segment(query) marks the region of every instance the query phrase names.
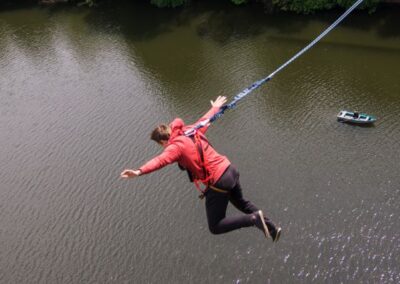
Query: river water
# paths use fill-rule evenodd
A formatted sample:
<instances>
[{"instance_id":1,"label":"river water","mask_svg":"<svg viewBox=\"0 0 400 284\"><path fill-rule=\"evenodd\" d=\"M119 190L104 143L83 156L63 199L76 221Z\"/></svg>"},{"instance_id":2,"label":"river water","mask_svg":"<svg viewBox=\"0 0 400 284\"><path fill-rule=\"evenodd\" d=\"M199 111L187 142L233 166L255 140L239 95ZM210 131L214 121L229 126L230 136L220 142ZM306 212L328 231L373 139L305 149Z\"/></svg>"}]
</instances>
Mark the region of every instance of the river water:
<instances>
[{"instance_id":1,"label":"river water","mask_svg":"<svg viewBox=\"0 0 400 284\"><path fill-rule=\"evenodd\" d=\"M380 10L376 13L356 12L320 43L225 115L210 128L208 135L214 146L239 168L245 195L284 228L279 244L266 241L260 232L252 228L216 236L208 232L203 201L198 200L194 187L188 183L185 173L172 166L136 180L120 180L119 173L126 167L136 167L160 152L160 148L149 140L149 133L159 122L167 122L177 116L189 123L194 121L208 109L210 100L219 95L233 96L255 81L269 74L307 44L334 20L342 11L312 16L280 14L267 16L259 7L237 8L228 4L192 4L189 8L171 10L157 9L141 4L119 4L118 8L103 6L95 8L19 8L0 11L0 234L0 283L367 283L400 283L400 180L398 166L400 162L400 36L398 10ZM358 110L376 115L378 120L373 127L359 127L336 122L336 115L340 109ZM228 214L239 214L231 206Z\"/></svg>"}]
</instances>

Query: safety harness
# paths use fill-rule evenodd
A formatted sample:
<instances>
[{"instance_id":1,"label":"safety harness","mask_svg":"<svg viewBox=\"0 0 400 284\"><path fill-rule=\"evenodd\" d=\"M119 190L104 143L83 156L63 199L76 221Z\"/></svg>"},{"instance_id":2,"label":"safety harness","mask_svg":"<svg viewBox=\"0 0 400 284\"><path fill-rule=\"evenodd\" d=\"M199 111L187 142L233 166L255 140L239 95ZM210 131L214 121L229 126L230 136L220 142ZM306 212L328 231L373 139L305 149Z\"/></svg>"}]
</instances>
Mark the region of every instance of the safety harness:
<instances>
[{"instance_id":1,"label":"safety harness","mask_svg":"<svg viewBox=\"0 0 400 284\"><path fill-rule=\"evenodd\" d=\"M194 131L189 134L184 136L190 138L196 147L198 156L198 160L203 171L203 179L194 176L189 170L178 164L181 170L186 170L188 174L190 181L194 183L197 189L200 193L199 198L202 199L204 198L207 191L211 189L217 192L224 193L228 193L228 191L217 188L210 183L211 177L208 165L208 161L204 154L202 140L206 142L208 145L207 147L212 146L204 135L198 131ZM203 189L200 187L202 182L206 187Z\"/></svg>"}]
</instances>

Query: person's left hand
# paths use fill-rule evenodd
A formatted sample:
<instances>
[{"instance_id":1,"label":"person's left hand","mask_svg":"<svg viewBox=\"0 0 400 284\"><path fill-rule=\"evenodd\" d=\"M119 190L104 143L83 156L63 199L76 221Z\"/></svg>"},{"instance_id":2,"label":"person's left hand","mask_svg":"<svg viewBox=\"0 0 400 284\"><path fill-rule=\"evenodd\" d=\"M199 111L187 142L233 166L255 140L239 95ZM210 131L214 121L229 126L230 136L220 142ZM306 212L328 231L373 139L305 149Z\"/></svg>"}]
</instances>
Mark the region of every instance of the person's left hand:
<instances>
[{"instance_id":1,"label":"person's left hand","mask_svg":"<svg viewBox=\"0 0 400 284\"><path fill-rule=\"evenodd\" d=\"M141 171L139 170L126 169L119 175L123 178L127 178L126 179L130 178L134 178L140 175L141 173Z\"/></svg>"},{"instance_id":2,"label":"person's left hand","mask_svg":"<svg viewBox=\"0 0 400 284\"><path fill-rule=\"evenodd\" d=\"M213 107L219 107L219 108L224 105L227 101L227 98L224 96L218 96L216 100L214 101L211 100L210 102Z\"/></svg>"}]
</instances>

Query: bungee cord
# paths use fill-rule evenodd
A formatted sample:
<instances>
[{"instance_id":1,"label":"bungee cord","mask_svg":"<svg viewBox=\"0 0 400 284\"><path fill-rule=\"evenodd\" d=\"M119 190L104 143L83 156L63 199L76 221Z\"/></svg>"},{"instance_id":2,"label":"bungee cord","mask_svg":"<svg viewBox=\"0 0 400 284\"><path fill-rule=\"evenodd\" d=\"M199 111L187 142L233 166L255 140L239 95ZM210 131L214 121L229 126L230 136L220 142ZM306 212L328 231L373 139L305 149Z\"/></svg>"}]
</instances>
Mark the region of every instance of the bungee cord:
<instances>
[{"instance_id":1,"label":"bungee cord","mask_svg":"<svg viewBox=\"0 0 400 284\"><path fill-rule=\"evenodd\" d=\"M235 108L237 103L242 99L248 95L253 91L258 88L265 83L269 81L278 73L307 51L312 47L331 31L341 22L356 8L365 0L358 0L348 9L333 23L324 31L317 37L305 47L297 53L291 58L266 77L253 83L253 84L237 94L231 102L221 107L219 111L209 119L203 121L192 128L185 131L185 136L190 136L194 134L196 130L201 128L213 122L222 116L226 110Z\"/></svg>"}]
</instances>

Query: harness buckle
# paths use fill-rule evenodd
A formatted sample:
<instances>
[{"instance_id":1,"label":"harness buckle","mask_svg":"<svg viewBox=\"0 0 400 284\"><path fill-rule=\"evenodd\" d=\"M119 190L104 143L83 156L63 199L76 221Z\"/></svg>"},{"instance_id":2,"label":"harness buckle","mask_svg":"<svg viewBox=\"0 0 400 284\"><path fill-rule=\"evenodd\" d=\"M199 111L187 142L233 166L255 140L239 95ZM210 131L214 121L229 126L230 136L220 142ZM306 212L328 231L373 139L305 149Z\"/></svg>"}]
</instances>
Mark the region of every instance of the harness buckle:
<instances>
[{"instance_id":1,"label":"harness buckle","mask_svg":"<svg viewBox=\"0 0 400 284\"><path fill-rule=\"evenodd\" d=\"M184 132L184 135L188 137L193 136L196 134L196 130L195 128L191 128L187 130Z\"/></svg>"}]
</instances>

